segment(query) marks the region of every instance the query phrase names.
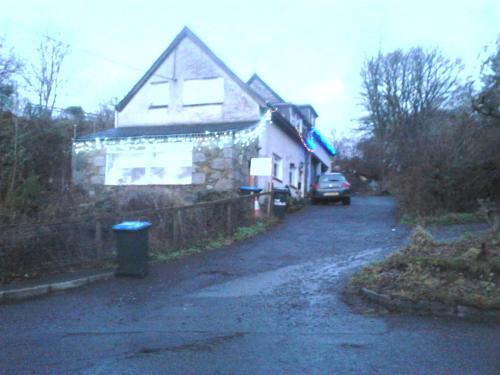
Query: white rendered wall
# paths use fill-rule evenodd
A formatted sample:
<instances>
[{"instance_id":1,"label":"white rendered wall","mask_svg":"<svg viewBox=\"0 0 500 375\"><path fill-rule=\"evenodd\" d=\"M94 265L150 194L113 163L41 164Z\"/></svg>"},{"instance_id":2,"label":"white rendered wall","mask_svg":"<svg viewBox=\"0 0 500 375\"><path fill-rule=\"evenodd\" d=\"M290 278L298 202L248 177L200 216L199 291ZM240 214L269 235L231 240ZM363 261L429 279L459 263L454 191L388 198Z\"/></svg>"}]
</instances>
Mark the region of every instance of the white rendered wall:
<instances>
[{"instance_id":1,"label":"white rendered wall","mask_svg":"<svg viewBox=\"0 0 500 375\"><path fill-rule=\"evenodd\" d=\"M328 173L331 169L332 160L331 157L321 145L316 141L315 142L315 147L313 151L314 153L328 169L327 170Z\"/></svg>"},{"instance_id":2,"label":"white rendered wall","mask_svg":"<svg viewBox=\"0 0 500 375\"><path fill-rule=\"evenodd\" d=\"M290 164L293 163L297 169L297 177L299 174L299 168L301 161L305 166L306 161L305 156L305 149L299 144L284 132L274 123L268 122L266 129L259 139L259 148L260 146L259 157L271 157L275 154L282 158L283 164L283 174L281 182L274 178L268 179L264 177L257 177L257 186L267 190L268 181L272 181L274 187L284 187L289 184L289 178ZM290 187L295 195L299 195L298 186ZM304 193L305 183L305 176L303 173L301 192Z\"/></svg>"}]
</instances>

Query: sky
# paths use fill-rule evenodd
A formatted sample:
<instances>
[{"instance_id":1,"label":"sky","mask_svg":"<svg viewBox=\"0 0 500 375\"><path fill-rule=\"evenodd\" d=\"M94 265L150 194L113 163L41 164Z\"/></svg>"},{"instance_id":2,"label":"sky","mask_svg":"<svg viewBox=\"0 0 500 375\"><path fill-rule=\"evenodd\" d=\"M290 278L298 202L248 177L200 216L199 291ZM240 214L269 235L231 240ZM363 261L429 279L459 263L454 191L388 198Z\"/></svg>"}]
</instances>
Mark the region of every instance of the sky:
<instances>
[{"instance_id":1,"label":"sky","mask_svg":"<svg viewBox=\"0 0 500 375\"><path fill-rule=\"evenodd\" d=\"M245 82L255 71L285 100L299 104L311 103L319 114L316 126L328 135L334 130L336 137L352 135L363 113L360 97L360 71L365 60L378 53L420 46L427 48L439 47L448 58L460 58L466 67L465 74L476 79L482 62L500 34L500 1L492 0L414 1L394 0L247 0L182 0L142 1L0 0L0 37L28 65L37 58L36 49L42 36L49 35L70 45L70 51L64 62L62 73L65 82L59 93L56 107L79 105L89 112L97 111L99 104L122 99L125 95L183 28L187 26Z\"/></svg>"}]
</instances>

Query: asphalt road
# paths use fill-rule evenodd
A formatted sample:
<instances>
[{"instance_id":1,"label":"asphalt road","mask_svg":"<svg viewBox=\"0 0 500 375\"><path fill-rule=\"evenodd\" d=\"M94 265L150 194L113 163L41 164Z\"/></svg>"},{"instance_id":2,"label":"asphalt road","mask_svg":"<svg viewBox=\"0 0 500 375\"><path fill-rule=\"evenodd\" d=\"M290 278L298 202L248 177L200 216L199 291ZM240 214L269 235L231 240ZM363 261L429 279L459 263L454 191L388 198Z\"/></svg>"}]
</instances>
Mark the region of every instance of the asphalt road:
<instances>
[{"instance_id":1,"label":"asphalt road","mask_svg":"<svg viewBox=\"0 0 500 375\"><path fill-rule=\"evenodd\" d=\"M341 301L339 293L347 278L355 269L394 250L408 239L409 230L394 221L394 202L389 198L368 198L354 197L350 208L339 205L310 207L299 213L288 216L284 222L265 234L227 248L198 255L155 267L145 280L122 278L103 282L80 289L17 304L0 306L0 373L6 374L380 374L500 374L499 325L467 322L462 320L402 315L365 315L357 313ZM451 237L461 234L464 227L436 230L440 236Z\"/></svg>"}]
</instances>

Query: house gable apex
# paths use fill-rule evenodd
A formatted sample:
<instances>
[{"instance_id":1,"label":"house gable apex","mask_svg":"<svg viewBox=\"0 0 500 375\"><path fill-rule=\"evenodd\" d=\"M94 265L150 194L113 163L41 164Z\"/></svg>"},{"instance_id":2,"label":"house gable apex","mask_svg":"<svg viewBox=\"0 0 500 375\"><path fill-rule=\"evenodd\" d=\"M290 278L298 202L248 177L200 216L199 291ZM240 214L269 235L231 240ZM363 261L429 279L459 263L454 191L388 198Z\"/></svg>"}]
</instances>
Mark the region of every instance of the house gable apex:
<instances>
[{"instance_id":1,"label":"house gable apex","mask_svg":"<svg viewBox=\"0 0 500 375\"><path fill-rule=\"evenodd\" d=\"M170 55L178 46L184 38L188 38L204 52L218 66L247 94L262 108L266 108L267 106L265 102L251 89L219 58L209 49L207 45L200 40L186 25L179 34L174 39L164 52L159 57L127 94L115 107L118 112L121 112L127 105L135 95L166 60Z\"/></svg>"}]
</instances>

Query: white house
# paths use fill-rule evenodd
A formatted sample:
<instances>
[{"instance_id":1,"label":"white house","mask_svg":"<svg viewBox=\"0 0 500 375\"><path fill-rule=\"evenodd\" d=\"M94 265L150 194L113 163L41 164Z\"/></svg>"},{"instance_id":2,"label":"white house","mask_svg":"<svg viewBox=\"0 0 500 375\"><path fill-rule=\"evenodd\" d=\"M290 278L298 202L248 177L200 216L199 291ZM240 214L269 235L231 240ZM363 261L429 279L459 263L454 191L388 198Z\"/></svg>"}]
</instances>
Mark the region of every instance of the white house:
<instances>
[{"instance_id":1,"label":"white house","mask_svg":"<svg viewBox=\"0 0 500 375\"><path fill-rule=\"evenodd\" d=\"M330 170L333 157L336 151L314 126L318 115L311 105L297 105L287 102L279 95L255 73L247 83L257 95L273 109L273 122L268 131L261 138L262 156L273 156L273 184L280 187L287 185L298 194L303 195L308 192L316 176ZM288 137L283 137L283 132L288 134ZM276 131L280 125L280 131Z\"/></svg>"},{"instance_id":2,"label":"white house","mask_svg":"<svg viewBox=\"0 0 500 375\"><path fill-rule=\"evenodd\" d=\"M324 140L313 135L315 113L311 106L299 107L286 103L279 97L267 97L273 91L255 75L247 84L242 81L196 36L188 28L184 28L144 75L116 107L115 128L74 139L73 146L73 181L91 193L136 187L172 192L187 202L196 200L209 191L236 192L240 186L249 184L250 160L255 157L272 158L272 186L289 186L295 194L305 194L310 183L311 173L319 164L329 167L328 159L335 153L323 144ZM255 183L267 189L269 178L258 177ZM303 121L301 125L284 111L288 108L294 109L289 113ZM259 90L261 86L271 91Z\"/></svg>"}]
</instances>

